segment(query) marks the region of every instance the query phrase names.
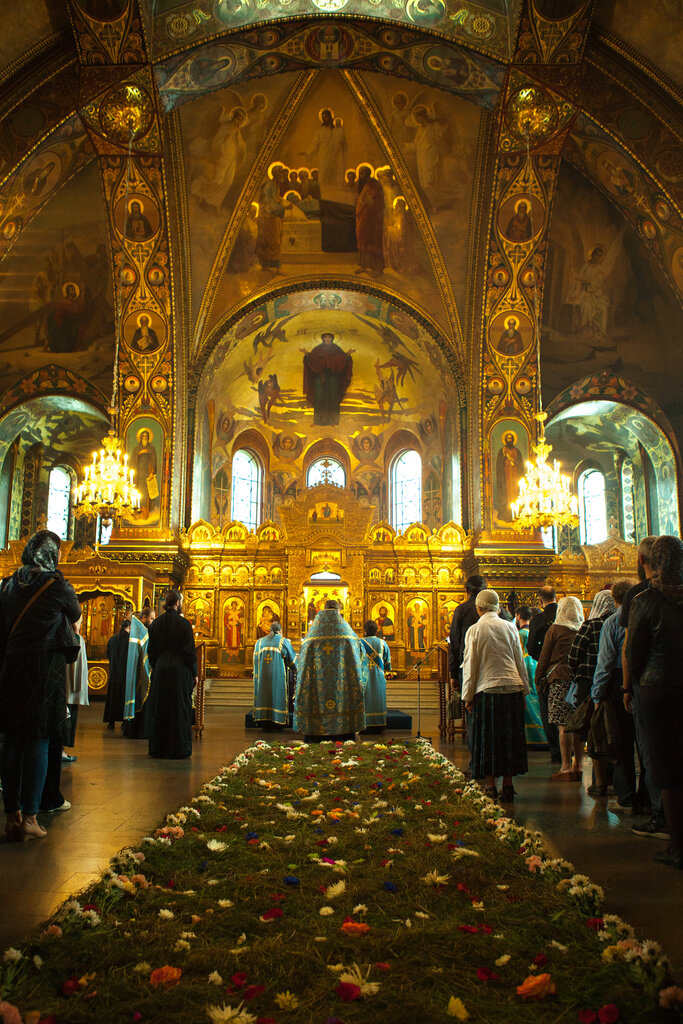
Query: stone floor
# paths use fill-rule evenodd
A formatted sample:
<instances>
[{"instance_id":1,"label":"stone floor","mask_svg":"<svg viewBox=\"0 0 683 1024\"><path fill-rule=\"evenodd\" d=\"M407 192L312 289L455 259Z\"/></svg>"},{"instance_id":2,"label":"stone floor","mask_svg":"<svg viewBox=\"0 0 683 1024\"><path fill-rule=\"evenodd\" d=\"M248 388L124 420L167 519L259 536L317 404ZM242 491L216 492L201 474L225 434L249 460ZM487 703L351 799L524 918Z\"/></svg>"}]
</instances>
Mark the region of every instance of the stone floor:
<instances>
[{"instance_id":1,"label":"stone floor","mask_svg":"<svg viewBox=\"0 0 683 1024\"><path fill-rule=\"evenodd\" d=\"M71 811L44 816L49 838L23 845L0 842L0 949L21 942L60 902L92 880L121 846L138 843L160 820L165 812L188 800L209 777L260 734L244 728L244 713L224 708L210 710L203 741L196 743L189 761L169 762L148 759L145 741L124 740L119 731L107 731L101 722L101 704L80 711L76 750L78 762L64 766L62 792L73 805ZM608 812L606 800L596 801L587 796L583 785L552 783L547 753L529 754L530 773L517 781L518 796L514 814L519 820L544 832L549 847L605 888L610 912L617 913L634 926L640 936L659 940L670 957L679 983L683 980L683 930L680 925L683 902L683 872L655 864L652 855L663 846L660 841L635 837L631 832L632 818ZM467 762L466 749L459 741L439 747L463 768ZM422 733L439 743L435 718L422 716Z\"/></svg>"}]
</instances>

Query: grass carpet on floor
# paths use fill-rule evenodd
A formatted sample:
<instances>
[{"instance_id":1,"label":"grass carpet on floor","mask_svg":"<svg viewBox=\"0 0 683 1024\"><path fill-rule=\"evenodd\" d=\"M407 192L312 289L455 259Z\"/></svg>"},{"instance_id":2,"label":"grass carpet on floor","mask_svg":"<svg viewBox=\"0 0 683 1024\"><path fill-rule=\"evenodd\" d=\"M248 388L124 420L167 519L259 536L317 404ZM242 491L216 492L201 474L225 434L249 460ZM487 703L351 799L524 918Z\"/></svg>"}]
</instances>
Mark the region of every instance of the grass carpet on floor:
<instances>
[{"instance_id":1,"label":"grass carpet on floor","mask_svg":"<svg viewBox=\"0 0 683 1024\"><path fill-rule=\"evenodd\" d=\"M100 881L62 907L48 926L21 950L5 950L0 971L0 1018L36 1023L212 1022L334 1024L373 1021L412 1024L416 1021L545 1022L640 1022L680 1020L676 989L664 995L675 1007L660 1008L660 990L670 985L667 962L657 944L637 941L628 925L602 912L602 891L544 850L540 836L518 826L426 742L366 742L355 744L256 744L241 755L135 850L123 850Z\"/></svg>"}]
</instances>

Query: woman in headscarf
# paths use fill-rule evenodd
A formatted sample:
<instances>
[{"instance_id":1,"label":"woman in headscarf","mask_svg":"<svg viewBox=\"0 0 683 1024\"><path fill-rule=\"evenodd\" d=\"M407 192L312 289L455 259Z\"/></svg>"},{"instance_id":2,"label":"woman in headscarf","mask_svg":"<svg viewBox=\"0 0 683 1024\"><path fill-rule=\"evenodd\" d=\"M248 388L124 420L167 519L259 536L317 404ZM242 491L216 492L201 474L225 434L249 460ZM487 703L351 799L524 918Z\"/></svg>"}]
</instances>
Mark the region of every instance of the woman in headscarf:
<instances>
[{"instance_id":1,"label":"woman in headscarf","mask_svg":"<svg viewBox=\"0 0 683 1024\"><path fill-rule=\"evenodd\" d=\"M45 836L46 832L37 820L48 767L48 751L52 743L55 749L55 771L61 771L62 730L67 720L66 697L66 660L75 660L79 646L70 626L81 617L81 610L74 591L57 567L60 557L60 538L50 531L40 531L29 539L22 554L22 565L0 589L0 636L4 657L0 671L0 731L5 737L0 766L6 822L5 831L10 840L24 841ZM61 805L44 809L55 810L70 806L61 796Z\"/></svg>"},{"instance_id":2,"label":"woman in headscarf","mask_svg":"<svg viewBox=\"0 0 683 1024\"><path fill-rule=\"evenodd\" d=\"M564 782L581 781L582 775L583 741L578 735L566 732L564 726L569 722L574 710L566 701L572 679L568 663L568 656L577 633L583 622L583 611L581 603L576 596L568 596L559 601L555 620L546 633L537 666L535 680L538 692L548 692L549 722L558 726L562 761L560 770L552 775L552 780Z\"/></svg>"},{"instance_id":3,"label":"woman in headscarf","mask_svg":"<svg viewBox=\"0 0 683 1024\"><path fill-rule=\"evenodd\" d=\"M123 721L125 716L125 695L128 651L131 623L131 619L123 619L118 635L110 638L107 644L107 655L109 662L108 684L103 717L103 721L108 723L108 729L113 730L117 721Z\"/></svg>"},{"instance_id":4,"label":"woman in headscarf","mask_svg":"<svg viewBox=\"0 0 683 1024\"><path fill-rule=\"evenodd\" d=\"M157 758L182 759L190 757L192 752L192 691L198 680L197 658L192 625L182 616L183 598L179 591L171 589L166 595L164 613L150 624L147 653L152 672L150 690L146 705L145 727L149 740L149 755Z\"/></svg>"},{"instance_id":5,"label":"woman in headscarf","mask_svg":"<svg viewBox=\"0 0 683 1024\"><path fill-rule=\"evenodd\" d=\"M638 710L651 750L652 773L655 784L661 788L663 808L670 835L669 848L655 854L655 860L668 865L683 869L683 677L680 670L683 660L683 544L679 538L662 535L655 542L652 549L650 587L636 596L631 604L625 653L631 685L638 686ZM624 705L630 712L632 698L629 684L625 682Z\"/></svg>"},{"instance_id":6,"label":"woman in headscarf","mask_svg":"<svg viewBox=\"0 0 683 1024\"><path fill-rule=\"evenodd\" d=\"M578 707L590 694L598 660L600 636L604 622L616 611L616 604L610 590L603 589L595 596L587 619L582 625L575 637L568 658L568 664L575 687L574 709ZM603 797L607 795L607 786L608 782L607 767L604 762L594 762L595 780L587 789L588 794L595 797ZM587 734L587 728L585 732L578 734L583 744Z\"/></svg>"}]
</instances>

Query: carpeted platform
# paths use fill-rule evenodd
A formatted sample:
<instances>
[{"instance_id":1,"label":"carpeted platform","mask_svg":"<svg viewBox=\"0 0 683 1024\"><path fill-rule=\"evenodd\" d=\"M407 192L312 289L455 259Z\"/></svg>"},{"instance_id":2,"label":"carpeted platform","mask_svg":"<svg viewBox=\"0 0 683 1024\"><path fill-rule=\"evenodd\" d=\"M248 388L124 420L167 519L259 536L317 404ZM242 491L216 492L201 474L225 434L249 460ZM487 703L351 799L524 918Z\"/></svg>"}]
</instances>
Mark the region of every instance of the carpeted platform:
<instances>
[{"instance_id":1,"label":"carpeted platform","mask_svg":"<svg viewBox=\"0 0 683 1024\"><path fill-rule=\"evenodd\" d=\"M412 716L396 709L387 709L387 722L386 729L394 731L401 730L412 731ZM245 728L250 729L261 729L254 721L251 712L245 714Z\"/></svg>"}]
</instances>

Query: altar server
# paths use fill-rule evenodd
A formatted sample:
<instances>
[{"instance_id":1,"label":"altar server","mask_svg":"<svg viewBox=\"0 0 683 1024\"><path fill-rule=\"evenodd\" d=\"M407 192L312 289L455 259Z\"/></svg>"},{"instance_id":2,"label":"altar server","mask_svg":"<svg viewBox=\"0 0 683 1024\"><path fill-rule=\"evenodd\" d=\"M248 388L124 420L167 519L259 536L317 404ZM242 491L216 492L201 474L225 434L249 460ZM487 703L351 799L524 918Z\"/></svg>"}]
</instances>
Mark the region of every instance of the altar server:
<instances>
[{"instance_id":1,"label":"altar server","mask_svg":"<svg viewBox=\"0 0 683 1024\"><path fill-rule=\"evenodd\" d=\"M326 737L337 739L353 739L356 733L365 727L364 689L367 684L367 659L362 649L361 640L340 614L338 603L331 599L317 615L301 645L297 661L298 680L295 700L294 729L303 732L308 740L317 740Z\"/></svg>"},{"instance_id":2,"label":"altar server","mask_svg":"<svg viewBox=\"0 0 683 1024\"><path fill-rule=\"evenodd\" d=\"M274 619L270 625L269 633L255 642L253 661L254 701L252 714L254 722L268 728L287 725L289 721L287 684L288 670L295 664L295 653L289 640L282 635L281 623Z\"/></svg>"},{"instance_id":3,"label":"altar server","mask_svg":"<svg viewBox=\"0 0 683 1024\"><path fill-rule=\"evenodd\" d=\"M365 691L365 705L366 727L375 731L382 731L386 726L386 681L387 675L391 670L391 659L389 646L383 638L378 635L378 624L373 620L368 620L365 624L364 629L365 635L361 642L364 651L368 659L368 681Z\"/></svg>"}]
</instances>

